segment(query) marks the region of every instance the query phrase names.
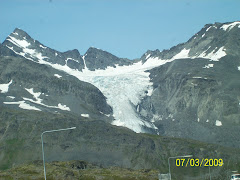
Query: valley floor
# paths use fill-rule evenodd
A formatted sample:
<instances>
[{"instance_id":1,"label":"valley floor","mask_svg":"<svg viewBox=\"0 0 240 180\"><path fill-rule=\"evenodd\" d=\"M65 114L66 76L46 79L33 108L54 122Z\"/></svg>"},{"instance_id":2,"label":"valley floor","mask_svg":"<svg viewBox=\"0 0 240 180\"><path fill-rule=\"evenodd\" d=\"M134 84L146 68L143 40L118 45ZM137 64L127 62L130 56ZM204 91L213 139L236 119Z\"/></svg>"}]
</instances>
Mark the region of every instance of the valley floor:
<instances>
[{"instance_id":1,"label":"valley floor","mask_svg":"<svg viewBox=\"0 0 240 180\"><path fill-rule=\"evenodd\" d=\"M142 169L144 170L135 170L117 167L103 168L100 166L89 164L84 161L71 161L67 162L57 162L47 163L46 165L47 179L50 180L109 180L131 180L135 179L144 180L157 180L158 175L158 171L156 170ZM26 180L30 179L39 180L44 180L44 176L43 167L42 161L36 161L33 163L24 165L10 169L11 170L0 171L0 180Z\"/></svg>"}]
</instances>

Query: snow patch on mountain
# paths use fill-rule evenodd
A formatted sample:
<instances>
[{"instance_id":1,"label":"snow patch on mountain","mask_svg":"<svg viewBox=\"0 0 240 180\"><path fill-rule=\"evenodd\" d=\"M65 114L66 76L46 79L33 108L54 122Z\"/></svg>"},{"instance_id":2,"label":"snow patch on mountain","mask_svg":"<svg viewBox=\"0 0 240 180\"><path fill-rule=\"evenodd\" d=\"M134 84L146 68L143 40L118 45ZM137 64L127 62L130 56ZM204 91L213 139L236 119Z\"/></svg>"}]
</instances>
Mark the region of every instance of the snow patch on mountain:
<instances>
[{"instance_id":1,"label":"snow patch on mountain","mask_svg":"<svg viewBox=\"0 0 240 180\"><path fill-rule=\"evenodd\" d=\"M22 48L23 52L19 52L21 53L15 51L13 48L14 47L9 47L7 44L6 47L13 51L15 53L19 55L24 57L29 60L34 61L35 58L36 60L36 58L41 60L49 58L45 56L42 56L42 54L37 52L35 49L30 49L26 47Z\"/></svg>"},{"instance_id":2,"label":"snow patch on mountain","mask_svg":"<svg viewBox=\"0 0 240 180\"><path fill-rule=\"evenodd\" d=\"M11 33L18 36L19 34L16 32Z\"/></svg>"},{"instance_id":3,"label":"snow patch on mountain","mask_svg":"<svg viewBox=\"0 0 240 180\"><path fill-rule=\"evenodd\" d=\"M219 61L219 59L227 55L225 51L224 47L221 47L216 53L215 50L214 50L206 56L204 57L207 58L208 58L212 60L213 61Z\"/></svg>"},{"instance_id":4,"label":"snow patch on mountain","mask_svg":"<svg viewBox=\"0 0 240 180\"><path fill-rule=\"evenodd\" d=\"M81 114L82 118L83 117L89 118L89 114Z\"/></svg>"},{"instance_id":5,"label":"snow patch on mountain","mask_svg":"<svg viewBox=\"0 0 240 180\"><path fill-rule=\"evenodd\" d=\"M208 78L198 77L193 77L191 78L198 79L206 79Z\"/></svg>"},{"instance_id":6,"label":"snow patch on mountain","mask_svg":"<svg viewBox=\"0 0 240 180\"><path fill-rule=\"evenodd\" d=\"M34 98L39 102L41 102L41 99L38 97L42 94L39 92L35 93L33 92L33 88L27 89L26 87L25 90L26 90L32 95L33 95Z\"/></svg>"},{"instance_id":7,"label":"snow patch on mountain","mask_svg":"<svg viewBox=\"0 0 240 180\"><path fill-rule=\"evenodd\" d=\"M202 68L211 68L215 65L213 64L209 64L207 65L206 65Z\"/></svg>"},{"instance_id":8,"label":"snow patch on mountain","mask_svg":"<svg viewBox=\"0 0 240 180\"><path fill-rule=\"evenodd\" d=\"M39 46L44 49L48 48L40 44Z\"/></svg>"},{"instance_id":9,"label":"snow patch on mountain","mask_svg":"<svg viewBox=\"0 0 240 180\"><path fill-rule=\"evenodd\" d=\"M176 54L172 59L180 59L189 58L189 54L188 56L190 49L184 49L186 48L182 49L180 53Z\"/></svg>"},{"instance_id":10,"label":"snow patch on mountain","mask_svg":"<svg viewBox=\"0 0 240 180\"><path fill-rule=\"evenodd\" d=\"M146 57L147 60L151 55L152 54L148 54Z\"/></svg>"},{"instance_id":11,"label":"snow patch on mountain","mask_svg":"<svg viewBox=\"0 0 240 180\"><path fill-rule=\"evenodd\" d=\"M66 64L68 60L72 60L73 61L78 62L78 61L72 58L68 58L65 60Z\"/></svg>"},{"instance_id":12,"label":"snow patch on mountain","mask_svg":"<svg viewBox=\"0 0 240 180\"><path fill-rule=\"evenodd\" d=\"M206 31L206 32L209 31L210 27L211 28L213 27L211 26L207 28Z\"/></svg>"},{"instance_id":13,"label":"snow patch on mountain","mask_svg":"<svg viewBox=\"0 0 240 180\"><path fill-rule=\"evenodd\" d=\"M59 78L63 77L62 76L58 74L54 74L55 77Z\"/></svg>"},{"instance_id":14,"label":"snow patch on mountain","mask_svg":"<svg viewBox=\"0 0 240 180\"><path fill-rule=\"evenodd\" d=\"M215 125L218 126L222 126L222 122L218 120L217 119Z\"/></svg>"},{"instance_id":15,"label":"snow patch on mountain","mask_svg":"<svg viewBox=\"0 0 240 180\"><path fill-rule=\"evenodd\" d=\"M24 40L16 39L15 37L9 36L8 37L6 40L10 41L12 43L22 49L22 52L16 52L13 47L11 47L7 45L5 46L7 47L13 51L17 54L26 58L30 60L34 61L34 58L40 59L44 59L49 57L43 56L42 55L42 54L38 52L34 49L27 48L32 44L30 43L26 40L26 37Z\"/></svg>"},{"instance_id":16,"label":"snow patch on mountain","mask_svg":"<svg viewBox=\"0 0 240 180\"><path fill-rule=\"evenodd\" d=\"M8 105L15 104L19 104L19 108L30 110L42 111L34 106L28 105L30 104L25 103L25 101L19 101L17 102L2 102L5 104L10 104Z\"/></svg>"},{"instance_id":17,"label":"snow patch on mountain","mask_svg":"<svg viewBox=\"0 0 240 180\"><path fill-rule=\"evenodd\" d=\"M27 101L37 104L43 106L50 108L55 108L63 110L70 111L70 108L65 105L63 105L60 103L59 102L58 106L50 106L42 103L42 99L38 98L37 100L33 100L28 98L23 97L24 100Z\"/></svg>"},{"instance_id":18,"label":"snow patch on mountain","mask_svg":"<svg viewBox=\"0 0 240 180\"><path fill-rule=\"evenodd\" d=\"M195 56L189 56L189 53L191 49L185 49L187 48L182 49L179 53L172 57L171 60L179 59L192 58L201 58L210 59L212 61L218 61L223 57L227 55L225 51L225 48L223 47L219 48L216 52L217 46L212 52L208 53L207 52L211 47L210 45L207 49L200 54Z\"/></svg>"},{"instance_id":19,"label":"snow patch on mountain","mask_svg":"<svg viewBox=\"0 0 240 180\"><path fill-rule=\"evenodd\" d=\"M200 55L193 57L191 58L200 58L198 57L203 58L210 59L212 61L218 61L223 57L227 55L225 51L225 49L226 48L222 47L220 48L216 51L217 48L216 48L211 52L207 54L206 52L209 48L200 54Z\"/></svg>"},{"instance_id":20,"label":"snow patch on mountain","mask_svg":"<svg viewBox=\"0 0 240 180\"><path fill-rule=\"evenodd\" d=\"M1 93L7 93L10 85L12 84L12 79L9 83L5 84L0 84L0 89Z\"/></svg>"},{"instance_id":21,"label":"snow patch on mountain","mask_svg":"<svg viewBox=\"0 0 240 180\"><path fill-rule=\"evenodd\" d=\"M240 28L240 22L232 22L234 23L226 24L223 25L219 28L222 29L225 31L229 30L227 31L229 31L234 27L237 25L239 25L238 28Z\"/></svg>"},{"instance_id":22,"label":"snow patch on mountain","mask_svg":"<svg viewBox=\"0 0 240 180\"><path fill-rule=\"evenodd\" d=\"M57 108L63 110L70 111L70 108L65 105L63 105L60 103L58 103L58 106L50 106L42 103L42 99L39 98L42 93L38 92L34 92L33 89L34 88L26 89L28 88L24 88L34 97L35 100L34 100L27 98L23 97L24 100L27 101L43 106L50 108Z\"/></svg>"},{"instance_id":23,"label":"snow patch on mountain","mask_svg":"<svg viewBox=\"0 0 240 180\"><path fill-rule=\"evenodd\" d=\"M87 70L88 70L87 65L86 67L85 56L87 56L87 54L83 56L82 57L84 65L84 69Z\"/></svg>"},{"instance_id":24,"label":"snow patch on mountain","mask_svg":"<svg viewBox=\"0 0 240 180\"><path fill-rule=\"evenodd\" d=\"M207 54L206 52L207 52L210 47L207 50L203 51L200 55L194 56L189 56L189 53L191 49L187 49L185 48L183 49L177 54L170 59L173 60L177 59L194 58L200 58L198 57L203 58L210 59L212 61L218 61L223 57L227 55L225 51L225 48L223 47L220 48L216 51L217 48L216 48L211 52Z\"/></svg>"},{"instance_id":25,"label":"snow patch on mountain","mask_svg":"<svg viewBox=\"0 0 240 180\"><path fill-rule=\"evenodd\" d=\"M62 105L60 102L57 107L58 108L62 110L69 111L70 111L70 108L65 105Z\"/></svg>"},{"instance_id":26,"label":"snow patch on mountain","mask_svg":"<svg viewBox=\"0 0 240 180\"><path fill-rule=\"evenodd\" d=\"M103 112L99 111L100 113L108 117L110 117L110 114L104 114Z\"/></svg>"},{"instance_id":27,"label":"snow patch on mountain","mask_svg":"<svg viewBox=\"0 0 240 180\"><path fill-rule=\"evenodd\" d=\"M9 37L5 40L11 41L10 42L21 48L26 48L31 44L29 42L24 39L25 40L20 40L15 38L11 36L7 36Z\"/></svg>"}]
</instances>

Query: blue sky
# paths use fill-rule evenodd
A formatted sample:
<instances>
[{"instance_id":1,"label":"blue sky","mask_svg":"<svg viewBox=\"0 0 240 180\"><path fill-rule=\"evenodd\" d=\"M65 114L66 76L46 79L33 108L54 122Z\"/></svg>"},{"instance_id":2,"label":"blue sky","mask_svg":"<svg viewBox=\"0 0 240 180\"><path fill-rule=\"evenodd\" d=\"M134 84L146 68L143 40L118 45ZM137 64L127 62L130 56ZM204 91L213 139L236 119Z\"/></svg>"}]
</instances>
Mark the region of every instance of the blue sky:
<instances>
[{"instance_id":1,"label":"blue sky","mask_svg":"<svg viewBox=\"0 0 240 180\"><path fill-rule=\"evenodd\" d=\"M60 51L65 51L73 49L78 49L83 55L90 46L96 47L107 51L119 57L124 57L132 59L141 57L147 50L151 50L160 49L158 50L168 49L173 46L186 41L201 29L205 24L217 22L228 22L240 20L240 15L239 10L240 4L240 0L50 0L0 0L0 42L3 42L6 37L17 27L22 29L35 39L47 46Z\"/></svg>"}]
</instances>

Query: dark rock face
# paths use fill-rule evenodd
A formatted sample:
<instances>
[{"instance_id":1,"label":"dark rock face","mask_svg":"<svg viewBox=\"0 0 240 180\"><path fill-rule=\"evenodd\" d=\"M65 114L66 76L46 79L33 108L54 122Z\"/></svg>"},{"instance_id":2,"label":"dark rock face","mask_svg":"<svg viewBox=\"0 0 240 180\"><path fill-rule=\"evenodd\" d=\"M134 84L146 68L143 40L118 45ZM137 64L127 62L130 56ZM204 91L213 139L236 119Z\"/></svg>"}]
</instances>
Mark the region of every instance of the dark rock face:
<instances>
[{"instance_id":1,"label":"dark rock face","mask_svg":"<svg viewBox=\"0 0 240 180\"><path fill-rule=\"evenodd\" d=\"M140 59L144 63L151 57L156 57L162 60L170 59L183 50L189 50L187 59L180 59L155 68L149 71L151 80L153 83L153 93L151 97L145 97L139 106L140 113L145 120L154 120L156 125L159 129L160 134L170 136L177 137L192 138L202 141L221 144L227 146L240 147L238 141L239 137L240 111L239 100L240 94L240 85L238 80L240 73L239 69L240 63L240 38L239 40L240 31L239 24L229 23L217 23L213 24L208 24L197 33L188 41L171 48L171 49L160 52L159 50L151 51L147 51ZM219 56L222 52L224 56ZM218 60L216 56L220 57Z\"/></svg>"},{"instance_id":2,"label":"dark rock face","mask_svg":"<svg viewBox=\"0 0 240 180\"><path fill-rule=\"evenodd\" d=\"M89 70L101 69L105 69L109 66L112 67L116 67L116 65L122 66L125 65L131 65L132 63L133 62L127 59L122 59L115 56L105 51L95 48L92 47L88 49L84 56L85 61L86 65Z\"/></svg>"},{"instance_id":3,"label":"dark rock face","mask_svg":"<svg viewBox=\"0 0 240 180\"><path fill-rule=\"evenodd\" d=\"M191 138L206 142L217 143L227 146L240 147L237 142L240 137L239 135L240 113L239 99L240 95L240 84L238 79L240 73L237 68L238 60L237 56L225 56L218 62L210 62L215 65L211 68L203 68L206 64L211 63L206 59L185 59L177 60L162 66L150 70L151 74L150 76L154 87L153 93L151 97L147 97L142 101L140 111L148 112L149 113L142 118L150 119L154 119L155 123L159 128L162 135L177 137ZM221 121L222 126L218 126L218 121Z\"/></svg>"},{"instance_id":4,"label":"dark rock face","mask_svg":"<svg viewBox=\"0 0 240 180\"><path fill-rule=\"evenodd\" d=\"M105 114L111 114L112 110L110 106L106 104L106 99L100 91L94 86L88 83L80 81L76 78L72 76L69 76L65 73L54 69L50 67L45 65L41 65L31 61L25 60L24 58L16 57L0 57L0 70L1 74L0 84L6 84L12 80L12 84L10 85L7 93L0 93L0 104L5 105L9 107L17 107L20 105L8 104L3 102L18 102L22 101L43 111L46 111L56 113L64 111L65 112L69 112L80 115L83 114L91 114L91 116L102 116L101 112ZM58 108L59 103L66 106L70 108L70 110L61 110L65 108ZM37 98L27 90L32 89L34 93L40 93L38 98ZM14 97L14 99L8 98L12 96ZM40 102L36 99L41 99L41 102Z\"/></svg>"},{"instance_id":5,"label":"dark rock face","mask_svg":"<svg viewBox=\"0 0 240 180\"><path fill-rule=\"evenodd\" d=\"M13 51L6 47L1 44L0 45L0 56L17 56Z\"/></svg>"}]
</instances>

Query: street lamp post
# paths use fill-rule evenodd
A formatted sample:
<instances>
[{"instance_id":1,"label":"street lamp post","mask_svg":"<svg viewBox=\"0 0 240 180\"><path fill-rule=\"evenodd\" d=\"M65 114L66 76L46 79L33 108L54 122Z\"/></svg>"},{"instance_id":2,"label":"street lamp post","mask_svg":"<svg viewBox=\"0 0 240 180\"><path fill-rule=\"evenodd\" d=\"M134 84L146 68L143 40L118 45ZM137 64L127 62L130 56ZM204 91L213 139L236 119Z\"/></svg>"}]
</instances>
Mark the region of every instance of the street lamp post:
<instances>
[{"instance_id":1,"label":"street lamp post","mask_svg":"<svg viewBox=\"0 0 240 180\"><path fill-rule=\"evenodd\" d=\"M209 167L209 172L210 180L211 180L211 175L210 168L210 164Z\"/></svg>"},{"instance_id":2,"label":"street lamp post","mask_svg":"<svg viewBox=\"0 0 240 180\"><path fill-rule=\"evenodd\" d=\"M46 180L46 170L45 166L44 151L43 136L45 133L57 132L60 131L71 130L76 129L76 127L73 127L69 128L61 129L53 130L45 131L41 134L42 146L42 150L43 160L44 172L44 176L45 180Z\"/></svg>"},{"instance_id":3,"label":"street lamp post","mask_svg":"<svg viewBox=\"0 0 240 180\"><path fill-rule=\"evenodd\" d=\"M169 168L169 172L170 180L171 180L171 176L170 165L170 159L172 159L182 157L186 158L187 157L192 157L192 155L184 155L186 156L181 156L169 157L168 160Z\"/></svg>"}]
</instances>

